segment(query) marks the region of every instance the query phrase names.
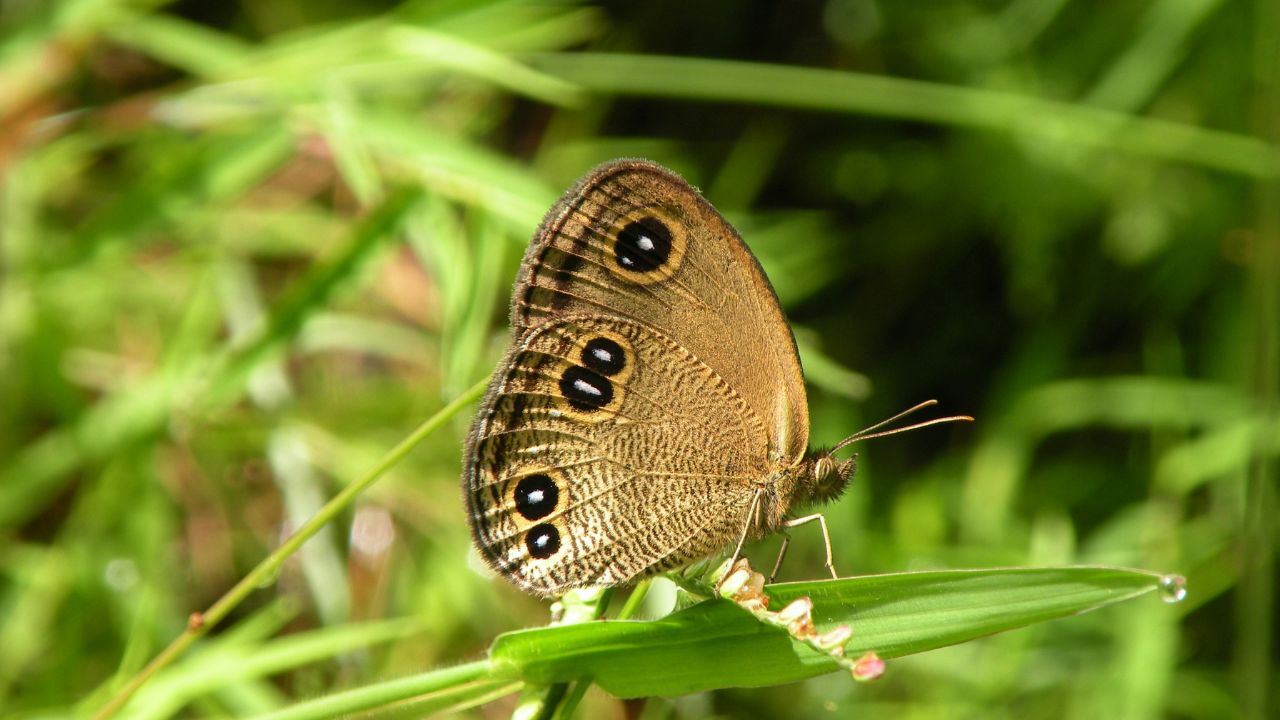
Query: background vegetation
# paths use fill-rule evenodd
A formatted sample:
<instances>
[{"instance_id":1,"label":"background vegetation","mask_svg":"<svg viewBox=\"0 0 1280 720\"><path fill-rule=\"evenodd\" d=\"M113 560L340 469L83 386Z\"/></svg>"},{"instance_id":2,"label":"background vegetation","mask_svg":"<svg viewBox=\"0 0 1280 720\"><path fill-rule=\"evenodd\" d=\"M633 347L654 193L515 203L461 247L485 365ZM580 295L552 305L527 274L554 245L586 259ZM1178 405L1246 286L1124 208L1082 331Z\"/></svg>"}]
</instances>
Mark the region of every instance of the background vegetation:
<instances>
[{"instance_id":1,"label":"background vegetation","mask_svg":"<svg viewBox=\"0 0 1280 720\"><path fill-rule=\"evenodd\" d=\"M488 374L504 346L507 291L524 244L555 195L596 162L625 154L653 158L680 170L736 223L771 277L803 346L816 442L828 442L929 396L979 422L886 439L862 447L857 483L828 513L838 568L845 572L1098 562L1185 573L1189 599L1169 608L1149 599L894 662L883 681L860 686L837 674L796 685L650 701L646 716L1277 717L1274 492L1280 433L1280 6L1272 0L1121 0L1105 3L1023 0L576 3L523 0L197 2L8 0L0 9L0 709L16 718L64 714L129 677L321 504L443 404ZM135 716L240 716L287 706L298 699L479 657L497 633L546 622L546 606L476 572L457 489L463 416L391 472L157 683ZM822 576L819 536L799 532L785 575ZM582 714L620 713L622 705L593 689ZM508 715L510 699L472 711L477 717ZM776 539L752 550L771 559Z\"/></svg>"}]
</instances>

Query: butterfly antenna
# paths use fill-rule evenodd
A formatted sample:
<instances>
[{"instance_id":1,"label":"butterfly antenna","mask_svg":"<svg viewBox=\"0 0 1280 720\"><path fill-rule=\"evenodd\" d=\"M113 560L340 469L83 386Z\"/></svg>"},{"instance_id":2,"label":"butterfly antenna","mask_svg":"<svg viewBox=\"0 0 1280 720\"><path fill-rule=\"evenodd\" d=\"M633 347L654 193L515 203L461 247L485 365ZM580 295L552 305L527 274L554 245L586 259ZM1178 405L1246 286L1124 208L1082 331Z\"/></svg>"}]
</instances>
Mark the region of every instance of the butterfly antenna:
<instances>
[{"instance_id":1,"label":"butterfly antenna","mask_svg":"<svg viewBox=\"0 0 1280 720\"><path fill-rule=\"evenodd\" d=\"M878 423L857 432L842 440L826 453L830 455L854 442L896 434L919 429L933 425L958 421L972 422L974 418L962 415L937 418L902 427L878 432L874 431L920 410L937 404L937 400L932 399L920 403Z\"/></svg>"}]
</instances>

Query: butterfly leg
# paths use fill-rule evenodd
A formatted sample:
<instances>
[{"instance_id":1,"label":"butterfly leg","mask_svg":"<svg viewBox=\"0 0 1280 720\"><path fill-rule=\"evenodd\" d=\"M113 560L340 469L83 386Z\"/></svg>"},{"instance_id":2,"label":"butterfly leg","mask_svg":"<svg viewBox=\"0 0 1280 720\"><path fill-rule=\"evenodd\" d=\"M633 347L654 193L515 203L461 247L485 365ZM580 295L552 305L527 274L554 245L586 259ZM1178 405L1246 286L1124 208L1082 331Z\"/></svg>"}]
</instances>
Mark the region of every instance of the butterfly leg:
<instances>
[{"instance_id":1,"label":"butterfly leg","mask_svg":"<svg viewBox=\"0 0 1280 720\"><path fill-rule=\"evenodd\" d=\"M775 563L768 579L769 584L773 583L781 566L791 539L789 534L783 531L783 540Z\"/></svg>"},{"instance_id":2,"label":"butterfly leg","mask_svg":"<svg viewBox=\"0 0 1280 720\"><path fill-rule=\"evenodd\" d=\"M745 523L741 535L728 565L729 570L731 571L741 556L742 549L750 532L754 516L758 511L760 499L763 491L762 490L755 493L749 506Z\"/></svg>"},{"instance_id":3,"label":"butterfly leg","mask_svg":"<svg viewBox=\"0 0 1280 720\"><path fill-rule=\"evenodd\" d=\"M820 513L814 514L789 520L783 523L783 528L794 528L816 520L819 524L823 536L825 548L825 565L834 580L839 578L833 566L831 544L829 534L824 515ZM784 540L783 550L785 550L788 538ZM782 560L779 556L779 565ZM775 566L775 574L777 569Z\"/></svg>"}]
</instances>

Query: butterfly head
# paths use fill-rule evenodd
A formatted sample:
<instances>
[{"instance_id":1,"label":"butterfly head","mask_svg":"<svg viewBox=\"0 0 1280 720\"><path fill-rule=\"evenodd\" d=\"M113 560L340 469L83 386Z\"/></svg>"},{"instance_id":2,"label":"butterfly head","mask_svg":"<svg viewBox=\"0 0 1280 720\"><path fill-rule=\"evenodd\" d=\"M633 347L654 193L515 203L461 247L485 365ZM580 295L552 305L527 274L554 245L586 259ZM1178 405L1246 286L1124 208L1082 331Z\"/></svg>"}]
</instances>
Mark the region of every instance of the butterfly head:
<instances>
[{"instance_id":1,"label":"butterfly head","mask_svg":"<svg viewBox=\"0 0 1280 720\"><path fill-rule=\"evenodd\" d=\"M837 460L828 450L810 454L804 464L805 472L798 482L800 494L809 500L818 504L836 499L845 489L856 471L856 455L846 460Z\"/></svg>"}]
</instances>

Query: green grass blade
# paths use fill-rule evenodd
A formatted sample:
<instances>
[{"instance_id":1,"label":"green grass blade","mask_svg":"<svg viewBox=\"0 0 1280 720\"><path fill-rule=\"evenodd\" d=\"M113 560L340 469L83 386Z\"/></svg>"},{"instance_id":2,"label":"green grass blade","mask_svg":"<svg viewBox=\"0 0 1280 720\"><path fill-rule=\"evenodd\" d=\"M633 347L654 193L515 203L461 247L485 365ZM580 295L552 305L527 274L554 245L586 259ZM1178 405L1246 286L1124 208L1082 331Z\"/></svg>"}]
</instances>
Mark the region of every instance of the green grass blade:
<instances>
[{"instance_id":1,"label":"green grass blade","mask_svg":"<svg viewBox=\"0 0 1280 720\"><path fill-rule=\"evenodd\" d=\"M516 689L510 681L490 678L491 662L478 661L418 675L386 681L290 706L277 712L259 716L257 720L302 720L331 718L382 707L392 703L410 701L418 716L447 709L458 709L469 704L476 699L487 699L496 691L512 692Z\"/></svg>"},{"instance_id":2,"label":"green grass blade","mask_svg":"<svg viewBox=\"0 0 1280 720\"><path fill-rule=\"evenodd\" d=\"M83 414L76 422L46 435L23 449L7 467L0 467L0 525L17 524L40 511L72 472L88 462L98 461L162 429L174 407L188 403L207 409L220 407L239 398L252 371L273 357L298 335L307 320L326 307L333 294L364 267L378 251L397 239L399 223L421 196L416 189L405 189L393 195L354 228L349 242L335 258L317 266L279 302L262 332L221 353L208 364L199 362L148 378L126 391L107 398ZM207 384L196 378L209 376Z\"/></svg>"},{"instance_id":3,"label":"green grass blade","mask_svg":"<svg viewBox=\"0 0 1280 720\"><path fill-rule=\"evenodd\" d=\"M1025 134L1046 141L1106 148L1213 168L1252 177L1270 178L1280 175L1280 149L1264 141L1247 136L1205 129L1185 124L1026 95L876 75L787 66L697 58L594 53L540 54L533 66L589 90L631 96L684 98L699 102L724 101L883 117Z\"/></svg>"},{"instance_id":4,"label":"green grass blade","mask_svg":"<svg viewBox=\"0 0 1280 720\"><path fill-rule=\"evenodd\" d=\"M709 601L659 620L644 622L615 621L534 629L503 634L493 644L490 656L500 674L527 682L545 684L588 678L618 697L677 695L720 688L762 686L797 681L837 669L829 658L791 640L783 631L762 624L730 602ZM779 584L767 588L775 609L804 594L814 601L813 616L820 632L842 622L851 625L854 635L845 651L852 657L872 649L886 659L921 652L1027 625L1091 610L1157 590L1160 576L1150 572L1102 567L933 571L870 576L829 581Z\"/></svg>"},{"instance_id":5,"label":"green grass blade","mask_svg":"<svg viewBox=\"0 0 1280 720\"><path fill-rule=\"evenodd\" d=\"M1141 33L1124 51L1109 70L1085 98L1085 102L1096 106L1130 111L1145 105L1192 50L1191 38L1213 15L1224 3L1220 0L1165 0L1152 4L1141 26Z\"/></svg>"},{"instance_id":6,"label":"green grass blade","mask_svg":"<svg viewBox=\"0 0 1280 720\"><path fill-rule=\"evenodd\" d=\"M266 123L249 131L221 136L203 137L172 149L171 156L155 163L145 176L138 179L89 220L79 234L85 246L95 247L108 242L135 243L157 229L179 221L199 208L209 210L239 200L259 186L293 154L296 140L288 129L276 123Z\"/></svg>"},{"instance_id":7,"label":"green grass blade","mask_svg":"<svg viewBox=\"0 0 1280 720\"><path fill-rule=\"evenodd\" d=\"M402 441L386 453L372 469L346 487L331 499L309 520L203 613L194 613L186 631L171 643L144 668L136 674L94 714L95 719L112 717L149 678L168 666L188 648L220 622L249 595L277 578L281 565L321 529L352 504L357 497L403 459L428 436L434 432L465 406L479 399L486 385L482 382L471 388L422 423Z\"/></svg>"},{"instance_id":8,"label":"green grass blade","mask_svg":"<svg viewBox=\"0 0 1280 720\"><path fill-rule=\"evenodd\" d=\"M116 42L139 51L198 77L213 77L244 64L253 51L246 43L230 34L165 14L137 14L127 22L113 24L105 30L106 35Z\"/></svg>"},{"instance_id":9,"label":"green grass blade","mask_svg":"<svg viewBox=\"0 0 1280 720\"><path fill-rule=\"evenodd\" d=\"M349 242L332 259L313 267L305 278L278 303L262 333L230 351L211 385L206 403L216 405L238 395L249 372L296 337L308 319L327 306L333 295L353 281L380 252L399 239L397 231L402 221L420 199L421 193L415 188L402 188L389 196L381 205L371 210L353 230Z\"/></svg>"},{"instance_id":10,"label":"green grass blade","mask_svg":"<svg viewBox=\"0 0 1280 720\"><path fill-rule=\"evenodd\" d=\"M552 104L572 106L581 103L581 95L574 85L558 77L536 71L500 53L465 40L429 30L401 27L393 29L390 41L400 52L424 64L440 67L492 83L515 94L520 94Z\"/></svg>"},{"instance_id":11,"label":"green grass blade","mask_svg":"<svg viewBox=\"0 0 1280 720\"><path fill-rule=\"evenodd\" d=\"M246 684L299 667L420 633L422 624L412 618L399 619L322 628L268 641L224 642L217 639L182 663L158 677L138 695L130 708L130 716L148 720L170 717L194 699L224 687Z\"/></svg>"},{"instance_id":12,"label":"green grass blade","mask_svg":"<svg viewBox=\"0 0 1280 720\"><path fill-rule=\"evenodd\" d=\"M1146 433L1158 428L1214 427L1244 417L1247 406L1243 394L1223 383L1141 376L1120 376L1103 379L1064 379L1027 391L1005 415L987 423L990 429L973 454L966 482L961 526L965 537L988 539L1000 537L1008 528L1008 517L1040 443L1054 433L1089 427L1107 427Z\"/></svg>"}]
</instances>

